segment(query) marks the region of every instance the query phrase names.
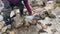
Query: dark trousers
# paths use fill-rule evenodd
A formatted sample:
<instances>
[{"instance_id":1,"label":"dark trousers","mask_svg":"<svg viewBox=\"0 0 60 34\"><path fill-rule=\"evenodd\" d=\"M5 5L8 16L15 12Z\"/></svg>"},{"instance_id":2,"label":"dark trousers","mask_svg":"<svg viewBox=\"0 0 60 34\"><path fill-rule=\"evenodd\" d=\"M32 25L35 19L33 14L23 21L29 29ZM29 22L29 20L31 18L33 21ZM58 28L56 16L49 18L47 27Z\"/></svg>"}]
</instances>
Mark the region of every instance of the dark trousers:
<instances>
[{"instance_id":1,"label":"dark trousers","mask_svg":"<svg viewBox=\"0 0 60 34\"><path fill-rule=\"evenodd\" d=\"M24 6L22 3L23 2L19 2L15 5L14 6L11 2L10 5L13 11L13 9L16 5L18 7L20 12L20 16L24 15L23 14Z\"/></svg>"},{"instance_id":2,"label":"dark trousers","mask_svg":"<svg viewBox=\"0 0 60 34\"><path fill-rule=\"evenodd\" d=\"M20 11L20 14L22 17L23 13L24 6L21 1L20 3L19 1L16 5L14 5L8 1L7 0L4 4L5 6L3 10L2 9L4 16L3 14L4 18L5 23L6 21L6 25L7 25L11 24L11 20L10 15L12 9L13 11L13 7L16 6L18 7ZM5 11L5 9L6 9L6 10Z\"/></svg>"}]
</instances>

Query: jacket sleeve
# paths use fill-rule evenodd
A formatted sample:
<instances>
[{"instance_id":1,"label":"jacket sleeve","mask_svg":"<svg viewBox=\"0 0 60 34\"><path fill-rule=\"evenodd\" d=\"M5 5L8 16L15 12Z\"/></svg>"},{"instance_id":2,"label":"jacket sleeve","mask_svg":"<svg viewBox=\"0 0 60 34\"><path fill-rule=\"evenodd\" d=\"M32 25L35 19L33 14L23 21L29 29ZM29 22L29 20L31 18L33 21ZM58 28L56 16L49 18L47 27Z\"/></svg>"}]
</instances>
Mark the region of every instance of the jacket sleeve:
<instances>
[{"instance_id":1,"label":"jacket sleeve","mask_svg":"<svg viewBox=\"0 0 60 34\"><path fill-rule=\"evenodd\" d=\"M28 0L23 0L24 4L27 9L29 14L32 14L32 10L29 5Z\"/></svg>"}]
</instances>

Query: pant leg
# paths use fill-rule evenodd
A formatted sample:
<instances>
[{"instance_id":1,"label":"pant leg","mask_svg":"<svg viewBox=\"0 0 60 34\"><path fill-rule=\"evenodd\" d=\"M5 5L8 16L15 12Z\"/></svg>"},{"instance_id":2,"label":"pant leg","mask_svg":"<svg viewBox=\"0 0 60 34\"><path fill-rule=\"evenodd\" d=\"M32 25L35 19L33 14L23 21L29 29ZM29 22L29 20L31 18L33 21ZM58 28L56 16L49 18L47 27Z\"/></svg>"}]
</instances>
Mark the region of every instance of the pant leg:
<instances>
[{"instance_id":1,"label":"pant leg","mask_svg":"<svg viewBox=\"0 0 60 34\"><path fill-rule=\"evenodd\" d=\"M11 24L11 17L10 19L11 8L10 4L7 0L5 1L4 2L4 9L2 10L3 14L4 20L6 24L7 25Z\"/></svg>"},{"instance_id":2,"label":"pant leg","mask_svg":"<svg viewBox=\"0 0 60 34\"><path fill-rule=\"evenodd\" d=\"M3 8L3 14L4 20L6 24L7 25L11 24L11 20L10 16L11 10L10 9L6 9L4 10Z\"/></svg>"},{"instance_id":3,"label":"pant leg","mask_svg":"<svg viewBox=\"0 0 60 34\"><path fill-rule=\"evenodd\" d=\"M32 13L32 10L30 6L29 5L28 0L23 0L23 2L25 6L28 11L29 15L33 14Z\"/></svg>"},{"instance_id":4,"label":"pant leg","mask_svg":"<svg viewBox=\"0 0 60 34\"><path fill-rule=\"evenodd\" d=\"M19 9L20 13L20 16L24 15L23 14L24 6L22 3L23 2L18 2L18 5L17 5Z\"/></svg>"}]
</instances>

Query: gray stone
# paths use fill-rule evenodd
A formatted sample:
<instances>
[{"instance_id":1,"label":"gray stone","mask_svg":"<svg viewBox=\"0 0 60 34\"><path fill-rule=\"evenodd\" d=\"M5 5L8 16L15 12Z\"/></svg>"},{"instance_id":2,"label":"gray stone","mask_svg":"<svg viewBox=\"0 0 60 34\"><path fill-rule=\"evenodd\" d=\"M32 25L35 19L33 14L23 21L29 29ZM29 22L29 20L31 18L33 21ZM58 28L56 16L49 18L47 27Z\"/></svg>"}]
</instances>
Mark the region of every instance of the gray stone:
<instances>
[{"instance_id":1,"label":"gray stone","mask_svg":"<svg viewBox=\"0 0 60 34\"><path fill-rule=\"evenodd\" d=\"M20 17L20 15L16 15L18 16L14 17L14 24L13 22L14 27L18 28L18 27L22 26L24 21L23 22L23 17Z\"/></svg>"},{"instance_id":2,"label":"gray stone","mask_svg":"<svg viewBox=\"0 0 60 34\"><path fill-rule=\"evenodd\" d=\"M4 16L0 15L0 22L3 21L3 17Z\"/></svg>"}]
</instances>

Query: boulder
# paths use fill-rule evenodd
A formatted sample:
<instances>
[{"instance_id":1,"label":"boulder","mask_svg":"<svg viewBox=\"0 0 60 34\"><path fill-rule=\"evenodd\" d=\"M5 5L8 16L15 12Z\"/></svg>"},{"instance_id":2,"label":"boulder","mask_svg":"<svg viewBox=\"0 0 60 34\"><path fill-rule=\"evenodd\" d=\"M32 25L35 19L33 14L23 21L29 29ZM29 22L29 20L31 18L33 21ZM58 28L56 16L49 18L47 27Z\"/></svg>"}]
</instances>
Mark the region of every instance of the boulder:
<instances>
[{"instance_id":1,"label":"boulder","mask_svg":"<svg viewBox=\"0 0 60 34\"><path fill-rule=\"evenodd\" d=\"M13 24L15 28L17 28L22 26L24 22L23 17L20 17L20 15L16 15L18 16L14 17L14 21Z\"/></svg>"}]
</instances>

